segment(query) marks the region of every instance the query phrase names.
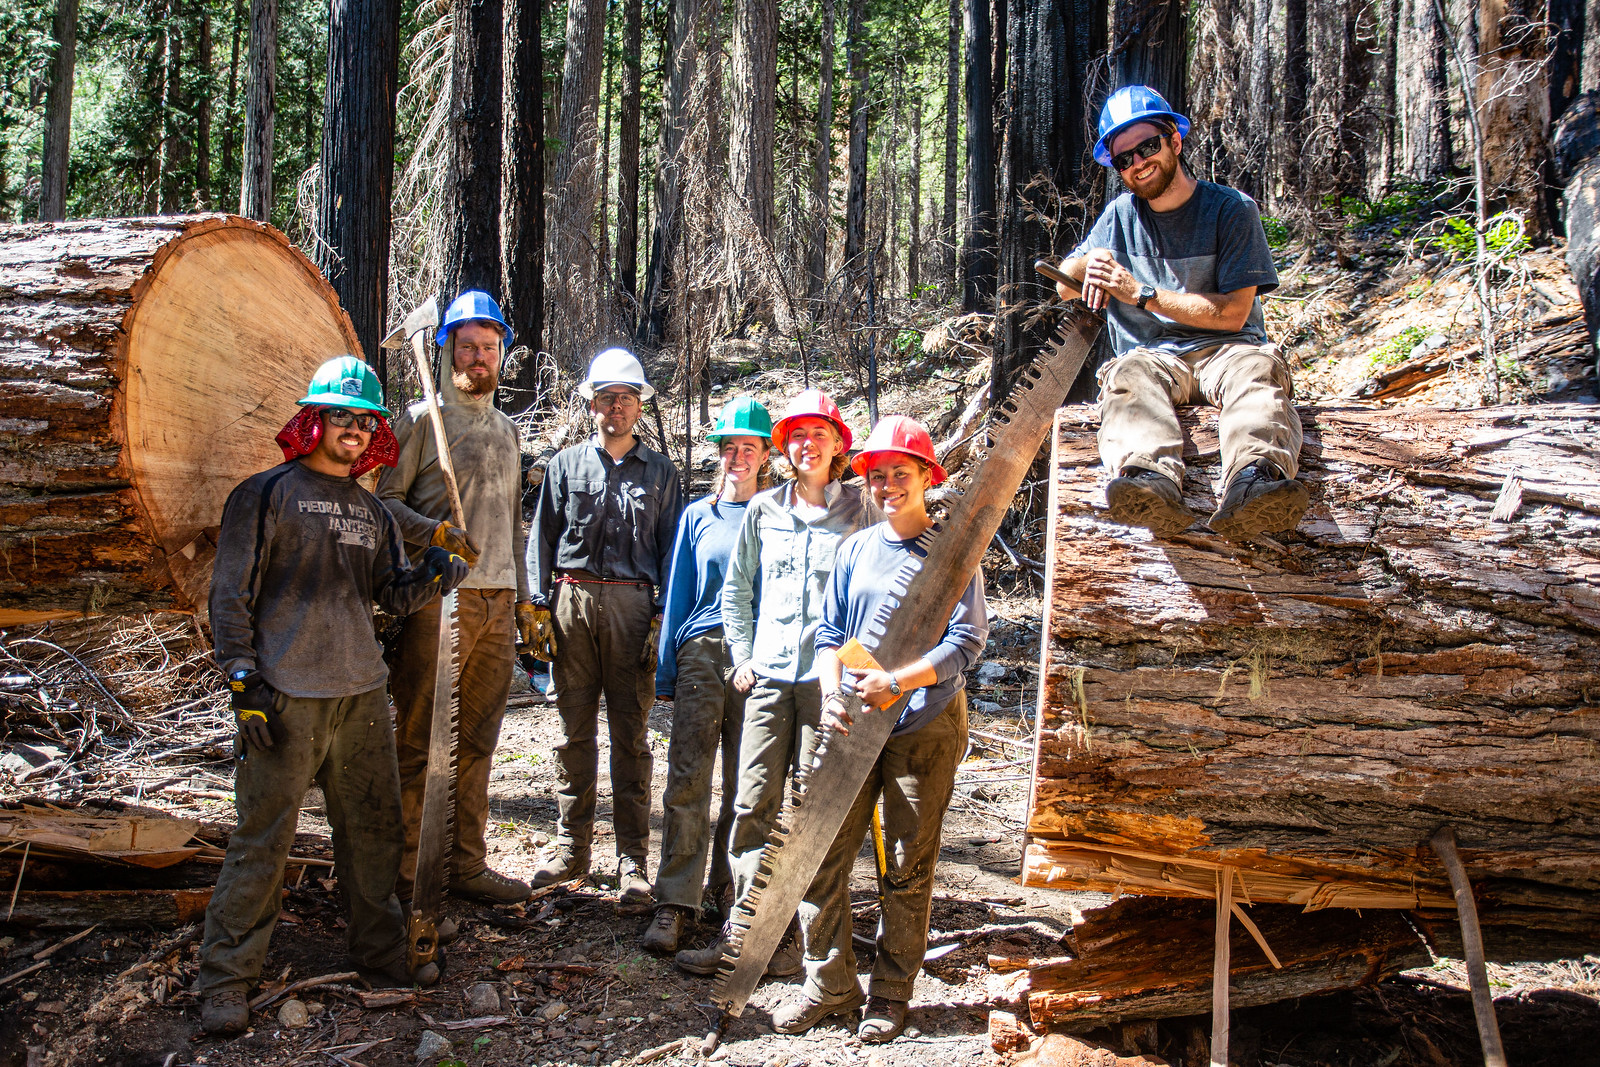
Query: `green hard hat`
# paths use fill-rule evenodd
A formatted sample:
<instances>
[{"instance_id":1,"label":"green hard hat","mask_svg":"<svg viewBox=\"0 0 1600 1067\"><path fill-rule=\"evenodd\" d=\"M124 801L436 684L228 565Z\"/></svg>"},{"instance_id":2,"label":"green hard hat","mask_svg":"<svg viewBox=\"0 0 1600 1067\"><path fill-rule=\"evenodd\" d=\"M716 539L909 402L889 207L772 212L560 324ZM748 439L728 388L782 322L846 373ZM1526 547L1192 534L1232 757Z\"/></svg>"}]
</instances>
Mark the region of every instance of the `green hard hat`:
<instances>
[{"instance_id":1,"label":"green hard hat","mask_svg":"<svg viewBox=\"0 0 1600 1067\"><path fill-rule=\"evenodd\" d=\"M391 413L382 405L382 386L374 370L361 360L348 354L326 361L315 373L305 397L298 401L299 405L313 405L339 407L375 412L387 418Z\"/></svg>"},{"instance_id":2,"label":"green hard hat","mask_svg":"<svg viewBox=\"0 0 1600 1067\"><path fill-rule=\"evenodd\" d=\"M715 426L704 435L708 440L718 440L724 437L742 435L761 437L770 441L772 434L771 418L766 408L752 396L740 395L729 400L721 409Z\"/></svg>"}]
</instances>

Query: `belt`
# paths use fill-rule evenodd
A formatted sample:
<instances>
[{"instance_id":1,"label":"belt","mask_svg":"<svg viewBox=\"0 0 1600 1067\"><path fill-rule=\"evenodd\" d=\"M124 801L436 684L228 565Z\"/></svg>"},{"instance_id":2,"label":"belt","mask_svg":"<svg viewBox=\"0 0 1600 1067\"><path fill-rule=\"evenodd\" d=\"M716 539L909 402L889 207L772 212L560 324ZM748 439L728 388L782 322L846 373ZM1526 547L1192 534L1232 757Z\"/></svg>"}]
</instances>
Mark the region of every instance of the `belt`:
<instances>
[{"instance_id":1,"label":"belt","mask_svg":"<svg viewBox=\"0 0 1600 1067\"><path fill-rule=\"evenodd\" d=\"M642 587L648 589L653 588L653 583L636 580L628 580L604 578L581 572L566 571L557 573L554 579L555 583L574 584L587 584L608 585Z\"/></svg>"}]
</instances>

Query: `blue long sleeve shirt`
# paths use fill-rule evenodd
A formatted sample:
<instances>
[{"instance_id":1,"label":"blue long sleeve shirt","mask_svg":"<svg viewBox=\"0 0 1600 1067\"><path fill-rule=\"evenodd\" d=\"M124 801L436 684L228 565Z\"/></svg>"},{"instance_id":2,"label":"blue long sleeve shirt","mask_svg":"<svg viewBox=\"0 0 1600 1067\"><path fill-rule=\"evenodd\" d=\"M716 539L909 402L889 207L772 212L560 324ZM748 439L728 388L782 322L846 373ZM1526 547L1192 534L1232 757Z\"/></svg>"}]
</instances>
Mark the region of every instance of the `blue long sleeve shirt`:
<instances>
[{"instance_id":1,"label":"blue long sleeve shirt","mask_svg":"<svg viewBox=\"0 0 1600 1067\"><path fill-rule=\"evenodd\" d=\"M851 637L865 636L868 624L891 597L899 598L893 580L910 557L927 555L914 540L899 540L886 521L851 535L839 547L823 603L823 617L816 636L816 649L839 648ZM893 732L902 735L929 724L965 686L964 672L974 664L985 647L989 631L981 570L971 578L938 644L923 654L936 672L936 684L912 691ZM906 665L883 663L884 669L893 670Z\"/></svg>"},{"instance_id":2,"label":"blue long sleeve shirt","mask_svg":"<svg viewBox=\"0 0 1600 1067\"><path fill-rule=\"evenodd\" d=\"M735 502L706 496L686 507L678 525L668 573L656 676L656 694L669 700L673 696L677 674L676 650L689 640L722 627L721 595L726 573L749 501Z\"/></svg>"}]
</instances>

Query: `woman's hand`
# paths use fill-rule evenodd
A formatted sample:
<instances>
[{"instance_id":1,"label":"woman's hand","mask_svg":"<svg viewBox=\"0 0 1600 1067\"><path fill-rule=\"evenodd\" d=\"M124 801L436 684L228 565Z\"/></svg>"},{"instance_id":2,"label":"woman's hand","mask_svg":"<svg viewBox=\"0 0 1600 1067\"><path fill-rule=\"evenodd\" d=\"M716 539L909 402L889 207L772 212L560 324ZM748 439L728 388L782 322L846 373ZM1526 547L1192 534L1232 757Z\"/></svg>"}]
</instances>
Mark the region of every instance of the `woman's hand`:
<instances>
[{"instance_id":1,"label":"woman's hand","mask_svg":"<svg viewBox=\"0 0 1600 1067\"><path fill-rule=\"evenodd\" d=\"M735 688L740 694L747 694L753 687L756 676L752 666L747 663L735 670L732 681Z\"/></svg>"},{"instance_id":2,"label":"woman's hand","mask_svg":"<svg viewBox=\"0 0 1600 1067\"><path fill-rule=\"evenodd\" d=\"M848 710L848 704L837 690L824 698L821 710L821 726L824 731L831 729L848 736L848 727L854 724Z\"/></svg>"},{"instance_id":3,"label":"woman's hand","mask_svg":"<svg viewBox=\"0 0 1600 1067\"><path fill-rule=\"evenodd\" d=\"M871 708L885 707L899 698L889 690L896 677L891 672L870 669L862 670L851 668L848 672L853 680L853 688L862 701L864 707Z\"/></svg>"}]
</instances>

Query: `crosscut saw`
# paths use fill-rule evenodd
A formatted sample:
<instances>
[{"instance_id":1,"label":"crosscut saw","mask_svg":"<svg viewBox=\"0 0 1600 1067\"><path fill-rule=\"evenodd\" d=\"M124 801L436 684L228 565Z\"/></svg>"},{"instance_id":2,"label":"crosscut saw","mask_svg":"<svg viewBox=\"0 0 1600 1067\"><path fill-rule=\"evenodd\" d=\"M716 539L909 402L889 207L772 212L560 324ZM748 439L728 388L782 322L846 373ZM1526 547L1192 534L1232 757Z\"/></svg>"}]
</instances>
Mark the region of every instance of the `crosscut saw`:
<instances>
[{"instance_id":1,"label":"crosscut saw","mask_svg":"<svg viewBox=\"0 0 1600 1067\"><path fill-rule=\"evenodd\" d=\"M893 580L900 592L869 623L860 643L880 663L900 665L921 657L940 640L953 611L1007 512L1062 402L1081 369L1101 326L1098 317L1071 307L1056 341L1024 372L974 448L980 460L975 469L959 473L935 510L933 526L917 540L927 555L907 561ZM840 693L854 722L847 734L823 728L813 758L797 775L795 802L784 825L771 832L750 889L730 918L732 928L711 999L723 1012L707 1042L708 1048L745 1007L910 696L904 696L885 708L865 711L847 683Z\"/></svg>"},{"instance_id":2,"label":"crosscut saw","mask_svg":"<svg viewBox=\"0 0 1600 1067\"><path fill-rule=\"evenodd\" d=\"M411 910L408 922L408 967L413 970L437 958L440 908L448 877L448 854L454 835L456 760L459 716L458 675L458 593L451 589L441 601L427 766ZM435 439L440 468L450 502L452 524L465 530L464 514L439 402L426 353L426 341L439 322L437 301L431 297L383 341L384 348L397 348L408 338Z\"/></svg>"}]
</instances>

